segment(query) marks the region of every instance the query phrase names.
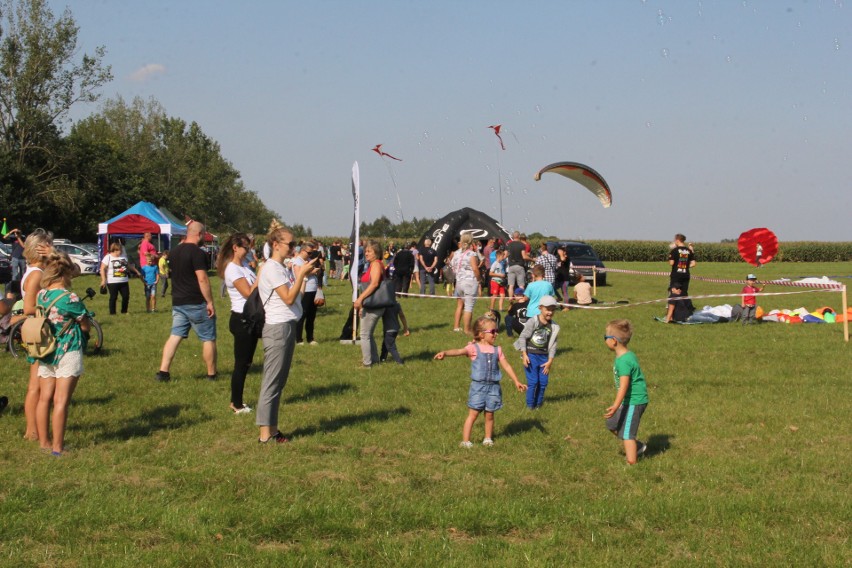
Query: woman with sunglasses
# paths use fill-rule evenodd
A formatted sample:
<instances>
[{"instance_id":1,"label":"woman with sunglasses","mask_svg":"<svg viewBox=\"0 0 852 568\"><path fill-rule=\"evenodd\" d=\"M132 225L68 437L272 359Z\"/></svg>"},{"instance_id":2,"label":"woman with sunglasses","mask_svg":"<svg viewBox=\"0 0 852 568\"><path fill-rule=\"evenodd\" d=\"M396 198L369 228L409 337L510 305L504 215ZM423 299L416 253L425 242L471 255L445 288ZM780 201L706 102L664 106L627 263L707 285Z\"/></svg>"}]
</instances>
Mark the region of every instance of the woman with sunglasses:
<instances>
[{"instance_id":1,"label":"woman with sunglasses","mask_svg":"<svg viewBox=\"0 0 852 568\"><path fill-rule=\"evenodd\" d=\"M231 305L231 314L229 322L229 329L234 339L234 366L231 377L231 398L230 409L236 414L249 414L252 409L243 403L243 396L245 381L256 350L258 339L243 321L243 310L247 298L257 286L257 277L247 263L246 257L251 243L249 236L244 233L235 233L228 238L221 248L217 263L217 271L226 286Z\"/></svg>"},{"instance_id":2,"label":"woman with sunglasses","mask_svg":"<svg viewBox=\"0 0 852 568\"><path fill-rule=\"evenodd\" d=\"M292 233L283 227L272 230L266 239L270 249L270 257L262 266L258 280L259 295L265 306L265 324L263 330L264 365L262 382L257 406L256 423L259 427L259 443L285 443L289 440L278 430L278 416L282 391L287 381L295 347L298 322L302 315L301 296L300 290L306 277L319 271L315 258L296 268L291 262L295 247Z\"/></svg>"}]
</instances>

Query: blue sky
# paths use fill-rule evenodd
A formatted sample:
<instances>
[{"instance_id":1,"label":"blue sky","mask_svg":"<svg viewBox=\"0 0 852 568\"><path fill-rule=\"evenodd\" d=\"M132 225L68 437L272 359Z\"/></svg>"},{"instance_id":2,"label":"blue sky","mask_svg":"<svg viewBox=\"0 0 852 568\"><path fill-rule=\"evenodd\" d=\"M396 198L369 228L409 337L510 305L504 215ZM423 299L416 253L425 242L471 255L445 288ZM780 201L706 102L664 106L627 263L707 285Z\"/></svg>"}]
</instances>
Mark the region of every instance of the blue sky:
<instances>
[{"instance_id":1,"label":"blue sky","mask_svg":"<svg viewBox=\"0 0 852 568\"><path fill-rule=\"evenodd\" d=\"M57 14L68 5L80 27L80 48L87 53L104 44L115 78L103 91L104 97L155 97L170 115L197 122L242 174L245 183L288 223L300 223L323 235L345 235L351 227L350 171L354 160L361 166L362 219L436 217L467 205L485 211L510 228L565 237L668 240L677 231L696 241L719 241L754 227L767 226L782 240L852 240L852 170L848 165L852 148L852 7L839 0L639 1L286 1L148 0L141 2L79 0L71 3L50 1ZM536 170L555 161L577 161L593 167L609 182L614 205L606 210L584 188L556 175L533 181ZM370 149L378 144L403 162L383 160ZM504 152L488 125L503 124ZM86 116L97 107L80 107L74 116Z\"/></svg>"}]
</instances>

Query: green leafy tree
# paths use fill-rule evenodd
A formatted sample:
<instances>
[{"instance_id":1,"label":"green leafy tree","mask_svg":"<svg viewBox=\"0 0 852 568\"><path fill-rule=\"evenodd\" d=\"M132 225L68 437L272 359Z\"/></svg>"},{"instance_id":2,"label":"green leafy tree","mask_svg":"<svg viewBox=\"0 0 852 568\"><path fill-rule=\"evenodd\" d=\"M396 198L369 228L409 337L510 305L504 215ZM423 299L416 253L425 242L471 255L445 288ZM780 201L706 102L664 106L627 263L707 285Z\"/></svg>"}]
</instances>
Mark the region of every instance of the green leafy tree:
<instances>
[{"instance_id":1,"label":"green leafy tree","mask_svg":"<svg viewBox=\"0 0 852 568\"><path fill-rule=\"evenodd\" d=\"M97 47L93 55L84 54L76 61L78 28L69 10L56 19L45 0L0 0L1 25L0 32L0 147L4 152L12 155L17 166L23 170L32 154L41 154L42 168L34 172L37 183L44 185L51 181L57 160L55 143L71 107L78 102L94 102L98 99L97 89L112 79L110 67L102 64L105 48Z\"/></svg>"}]
</instances>

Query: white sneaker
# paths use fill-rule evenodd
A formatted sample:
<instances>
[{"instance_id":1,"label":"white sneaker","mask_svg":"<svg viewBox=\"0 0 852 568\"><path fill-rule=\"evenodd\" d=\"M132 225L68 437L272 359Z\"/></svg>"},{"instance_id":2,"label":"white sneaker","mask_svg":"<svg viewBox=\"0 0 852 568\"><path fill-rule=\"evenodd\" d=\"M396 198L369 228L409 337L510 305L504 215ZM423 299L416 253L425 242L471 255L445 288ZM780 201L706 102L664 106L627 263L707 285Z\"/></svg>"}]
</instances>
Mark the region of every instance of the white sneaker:
<instances>
[{"instance_id":1,"label":"white sneaker","mask_svg":"<svg viewBox=\"0 0 852 568\"><path fill-rule=\"evenodd\" d=\"M252 410L249 406L245 405L241 408L233 411L236 414L245 414L250 413L253 411Z\"/></svg>"},{"instance_id":2,"label":"white sneaker","mask_svg":"<svg viewBox=\"0 0 852 568\"><path fill-rule=\"evenodd\" d=\"M492 439L490 438L486 438L482 441L482 445L485 446L490 447L494 445L494 443Z\"/></svg>"},{"instance_id":3,"label":"white sneaker","mask_svg":"<svg viewBox=\"0 0 852 568\"><path fill-rule=\"evenodd\" d=\"M473 443L469 441L462 441L459 445L460 448L471 448L473 447Z\"/></svg>"},{"instance_id":4,"label":"white sneaker","mask_svg":"<svg viewBox=\"0 0 852 568\"><path fill-rule=\"evenodd\" d=\"M315 346L320 344L318 342L314 340L309 343L310 345L314 345Z\"/></svg>"}]
</instances>

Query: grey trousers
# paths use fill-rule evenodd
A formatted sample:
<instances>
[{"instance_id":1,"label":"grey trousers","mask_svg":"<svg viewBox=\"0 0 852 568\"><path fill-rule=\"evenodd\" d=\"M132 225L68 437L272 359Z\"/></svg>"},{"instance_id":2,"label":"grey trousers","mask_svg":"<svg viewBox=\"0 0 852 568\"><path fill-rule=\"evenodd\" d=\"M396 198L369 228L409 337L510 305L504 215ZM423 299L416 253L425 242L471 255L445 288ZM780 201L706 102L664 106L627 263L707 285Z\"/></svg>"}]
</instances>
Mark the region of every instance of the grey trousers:
<instances>
[{"instance_id":1,"label":"grey trousers","mask_svg":"<svg viewBox=\"0 0 852 568\"><path fill-rule=\"evenodd\" d=\"M507 292L510 297L514 295L514 290L518 287L525 288L525 270L523 266L519 265L516 265L507 267L507 286L508 284Z\"/></svg>"},{"instance_id":2,"label":"grey trousers","mask_svg":"<svg viewBox=\"0 0 852 568\"><path fill-rule=\"evenodd\" d=\"M382 318L385 308L370 309L362 308L361 313L360 346L362 354L362 362L364 366L369 366L379 361L379 356L375 339L373 334L378 323Z\"/></svg>"},{"instance_id":3,"label":"grey trousers","mask_svg":"<svg viewBox=\"0 0 852 568\"><path fill-rule=\"evenodd\" d=\"M279 324L266 324L262 333L264 356L263 376L256 411L256 425L277 427L281 395L288 378L294 352L297 329L297 320Z\"/></svg>"}]
</instances>

